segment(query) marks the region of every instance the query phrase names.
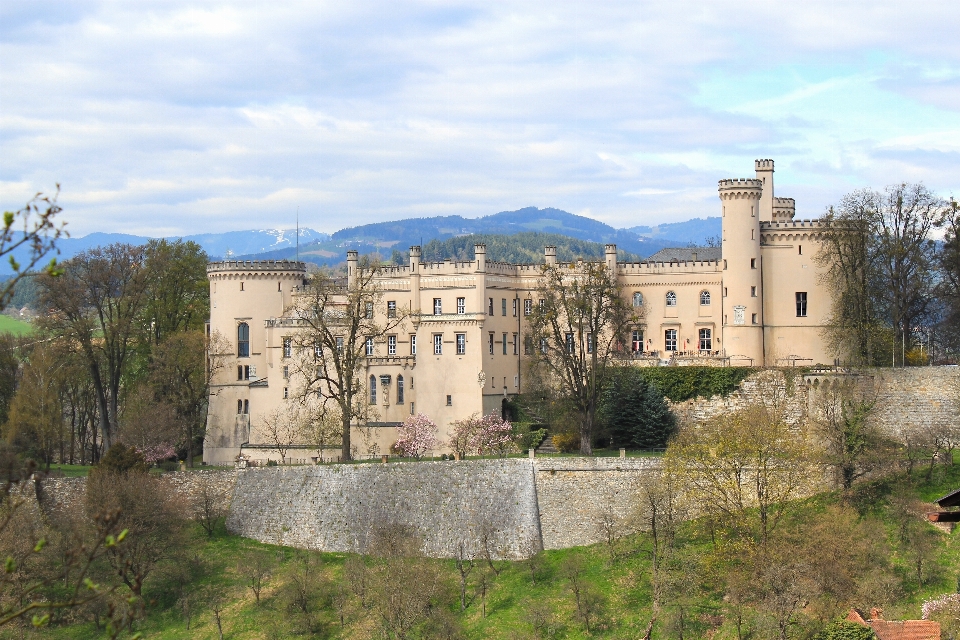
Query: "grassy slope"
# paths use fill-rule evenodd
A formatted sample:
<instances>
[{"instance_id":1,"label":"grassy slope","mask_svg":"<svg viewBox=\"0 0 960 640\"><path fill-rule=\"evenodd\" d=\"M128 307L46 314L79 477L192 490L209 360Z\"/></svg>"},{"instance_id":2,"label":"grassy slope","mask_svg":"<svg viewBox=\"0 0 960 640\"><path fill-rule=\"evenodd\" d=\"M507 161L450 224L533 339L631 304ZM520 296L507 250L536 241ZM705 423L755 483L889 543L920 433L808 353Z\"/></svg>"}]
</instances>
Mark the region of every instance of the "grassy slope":
<instances>
[{"instance_id":1,"label":"grassy slope","mask_svg":"<svg viewBox=\"0 0 960 640\"><path fill-rule=\"evenodd\" d=\"M534 587L525 563L497 563L504 567L487 598L487 617L482 619L478 597L460 618L467 639L528 637L531 630L526 618L527 605L532 601L548 602L555 613L561 638L638 638L647 624L650 605L649 562L644 553L633 553L612 562L606 545L597 545L587 548L544 552L545 566ZM196 534L188 554L207 568L202 584L218 584L226 588L230 602L225 613L225 638L252 638L308 637L307 633L296 628L293 615L287 609L280 594L281 586L287 582L296 552L221 533L212 539ZM937 553L936 579L919 588L907 578L901 600L885 610L887 619L919 617L921 603L932 596L956 590L960 559L960 531L941 536ZM147 597L156 598L149 618L139 626L146 638L217 638L216 630L210 610L200 608L188 632L171 593L154 592ZM589 581L606 597L607 603L601 626L588 636L575 619L573 598L560 569L563 560L571 554L581 554ZM274 557L281 554L285 557L266 586L260 607L256 606L251 592L241 585L235 564L247 550L259 550ZM914 494L927 502L960 485L960 464L951 468L939 466L932 482L923 482L922 471L915 474ZM342 631L329 607L321 615L326 630L319 637L349 638L369 636L368 630L356 623ZM340 580L346 554L312 553L320 561L327 580ZM91 624L45 629L44 638L98 637ZM877 513L888 528L888 536L893 539L895 525L883 506L891 486L879 484L876 494ZM818 510L838 499L834 494L824 494L798 505L799 510ZM716 612L721 603L720 593L706 593L697 608L705 612ZM909 560L895 553L894 561L902 575L910 575ZM453 587L458 576L451 561L440 561ZM642 535L623 543L634 549L645 541ZM715 638L736 637L725 626ZM459 616L459 607L451 594L450 611ZM701 539L687 543L707 547L708 543ZM358 618L355 603L351 617ZM666 637L660 632L653 637Z\"/></svg>"},{"instance_id":2,"label":"grassy slope","mask_svg":"<svg viewBox=\"0 0 960 640\"><path fill-rule=\"evenodd\" d=\"M9 316L0 314L0 333L8 333L16 335L26 335L31 334L34 330L32 325L26 322L13 318Z\"/></svg>"}]
</instances>

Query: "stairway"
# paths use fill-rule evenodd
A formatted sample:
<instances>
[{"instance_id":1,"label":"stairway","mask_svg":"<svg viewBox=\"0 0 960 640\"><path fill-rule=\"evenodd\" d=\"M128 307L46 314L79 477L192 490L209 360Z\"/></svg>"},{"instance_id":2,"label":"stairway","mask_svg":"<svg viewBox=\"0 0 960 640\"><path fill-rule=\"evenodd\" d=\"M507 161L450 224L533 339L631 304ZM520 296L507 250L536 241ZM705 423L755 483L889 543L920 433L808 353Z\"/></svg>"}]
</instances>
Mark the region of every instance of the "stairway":
<instances>
[{"instance_id":1,"label":"stairway","mask_svg":"<svg viewBox=\"0 0 960 640\"><path fill-rule=\"evenodd\" d=\"M554 454L558 453L558 451L553 444L553 440L552 436L547 436L543 441L536 449L536 455L547 454Z\"/></svg>"}]
</instances>

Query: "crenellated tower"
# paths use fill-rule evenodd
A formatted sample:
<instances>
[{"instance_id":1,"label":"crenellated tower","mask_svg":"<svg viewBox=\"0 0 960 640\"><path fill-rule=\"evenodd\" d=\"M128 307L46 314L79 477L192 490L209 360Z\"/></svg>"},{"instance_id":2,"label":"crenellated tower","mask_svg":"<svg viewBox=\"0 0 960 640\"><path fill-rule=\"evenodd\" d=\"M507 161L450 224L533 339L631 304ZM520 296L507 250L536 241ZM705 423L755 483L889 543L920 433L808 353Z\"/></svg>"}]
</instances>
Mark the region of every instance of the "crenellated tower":
<instances>
[{"instance_id":1,"label":"crenellated tower","mask_svg":"<svg viewBox=\"0 0 960 640\"><path fill-rule=\"evenodd\" d=\"M758 179L729 179L719 181L719 195L722 206L723 311L723 346L728 357L738 356L751 360L758 365L763 363L763 317L760 236L760 210L765 189L763 181Z\"/></svg>"}]
</instances>

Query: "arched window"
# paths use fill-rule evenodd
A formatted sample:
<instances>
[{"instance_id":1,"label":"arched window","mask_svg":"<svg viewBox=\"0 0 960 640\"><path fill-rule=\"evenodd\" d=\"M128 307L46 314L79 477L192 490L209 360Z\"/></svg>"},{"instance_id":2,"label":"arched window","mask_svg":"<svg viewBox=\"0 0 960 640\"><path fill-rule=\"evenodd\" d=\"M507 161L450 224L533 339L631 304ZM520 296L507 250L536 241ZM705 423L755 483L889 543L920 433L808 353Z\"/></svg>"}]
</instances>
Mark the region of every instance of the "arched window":
<instances>
[{"instance_id":1,"label":"arched window","mask_svg":"<svg viewBox=\"0 0 960 640\"><path fill-rule=\"evenodd\" d=\"M643 305L643 296L641 292L635 292L633 295L633 307L639 307Z\"/></svg>"},{"instance_id":2,"label":"arched window","mask_svg":"<svg viewBox=\"0 0 960 640\"><path fill-rule=\"evenodd\" d=\"M666 307L673 307L677 306L677 297L675 291L668 291L666 295Z\"/></svg>"},{"instance_id":3,"label":"arched window","mask_svg":"<svg viewBox=\"0 0 960 640\"><path fill-rule=\"evenodd\" d=\"M237 330L238 352L238 357L249 357L250 353L249 348L249 327L247 323L240 323Z\"/></svg>"},{"instance_id":4,"label":"arched window","mask_svg":"<svg viewBox=\"0 0 960 640\"><path fill-rule=\"evenodd\" d=\"M404 404L404 379L402 375L397 375L397 404Z\"/></svg>"},{"instance_id":5,"label":"arched window","mask_svg":"<svg viewBox=\"0 0 960 640\"><path fill-rule=\"evenodd\" d=\"M369 384L370 402L371 406L376 404L376 386L377 382L375 377L377 376L371 375L369 379Z\"/></svg>"},{"instance_id":6,"label":"arched window","mask_svg":"<svg viewBox=\"0 0 960 640\"><path fill-rule=\"evenodd\" d=\"M711 303L711 295L709 291L704 290L700 294L700 304L703 306L709 306Z\"/></svg>"}]
</instances>

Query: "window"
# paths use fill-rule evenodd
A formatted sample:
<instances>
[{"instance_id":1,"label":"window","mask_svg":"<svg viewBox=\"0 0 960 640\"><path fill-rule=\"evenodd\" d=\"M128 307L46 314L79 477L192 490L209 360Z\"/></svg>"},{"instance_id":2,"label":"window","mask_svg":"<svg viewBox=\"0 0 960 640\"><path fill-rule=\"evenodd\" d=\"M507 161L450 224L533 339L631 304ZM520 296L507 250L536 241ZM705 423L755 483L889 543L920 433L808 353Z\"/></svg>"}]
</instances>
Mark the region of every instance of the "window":
<instances>
[{"instance_id":1,"label":"window","mask_svg":"<svg viewBox=\"0 0 960 640\"><path fill-rule=\"evenodd\" d=\"M700 294L700 306L709 306L711 303L711 295L709 291L702 291Z\"/></svg>"},{"instance_id":2,"label":"window","mask_svg":"<svg viewBox=\"0 0 960 640\"><path fill-rule=\"evenodd\" d=\"M518 317L519 315L519 299L515 297L512 301L512 313L513 317Z\"/></svg>"},{"instance_id":3,"label":"window","mask_svg":"<svg viewBox=\"0 0 960 640\"><path fill-rule=\"evenodd\" d=\"M315 342L313 350L315 359L319 359L322 358L323 352L323 348L321 343L319 341ZM338 351L342 351L342 343L338 347Z\"/></svg>"},{"instance_id":4,"label":"window","mask_svg":"<svg viewBox=\"0 0 960 640\"><path fill-rule=\"evenodd\" d=\"M465 297L457 297L457 314L465 314Z\"/></svg>"},{"instance_id":5,"label":"window","mask_svg":"<svg viewBox=\"0 0 960 640\"><path fill-rule=\"evenodd\" d=\"M504 297L502 300L502 316L506 316L507 314L507 301Z\"/></svg>"},{"instance_id":6,"label":"window","mask_svg":"<svg viewBox=\"0 0 960 640\"><path fill-rule=\"evenodd\" d=\"M512 342L513 346L513 355L519 355L519 334L514 333Z\"/></svg>"},{"instance_id":7,"label":"window","mask_svg":"<svg viewBox=\"0 0 960 640\"><path fill-rule=\"evenodd\" d=\"M387 318L396 318L396 301L387 301Z\"/></svg>"},{"instance_id":8,"label":"window","mask_svg":"<svg viewBox=\"0 0 960 640\"><path fill-rule=\"evenodd\" d=\"M410 415L414 415L415 413L415 404L416 403L412 402L410 404Z\"/></svg>"},{"instance_id":9,"label":"window","mask_svg":"<svg viewBox=\"0 0 960 640\"><path fill-rule=\"evenodd\" d=\"M798 255L802 255L802 245L798 245Z\"/></svg>"},{"instance_id":10,"label":"window","mask_svg":"<svg viewBox=\"0 0 960 640\"><path fill-rule=\"evenodd\" d=\"M677 297L675 291L668 291L666 295L666 307L673 307L677 306Z\"/></svg>"},{"instance_id":11,"label":"window","mask_svg":"<svg viewBox=\"0 0 960 640\"><path fill-rule=\"evenodd\" d=\"M574 334L572 333L565 333L565 342L567 353L573 354L575 350Z\"/></svg>"},{"instance_id":12,"label":"window","mask_svg":"<svg viewBox=\"0 0 960 640\"><path fill-rule=\"evenodd\" d=\"M372 337L368 337L365 341L365 356L373 356L375 347L374 343L374 339Z\"/></svg>"},{"instance_id":13,"label":"window","mask_svg":"<svg viewBox=\"0 0 960 640\"><path fill-rule=\"evenodd\" d=\"M434 334L433 338L434 348L434 355L442 355L442 334Z\"/></svg>"},{"instance_id":14,"label":"window","mask_svg":"<svg viewBox=\"0 0 960 640\"><path fill-rule=\"evenodd\" d=\"M369 405L376 405L376 384L377 386L376 376L370 374L369 381Z\"/></svg>"},{"instance_id":15,"label":"window","mask_svg":"<svg viewBox=\"0 0 960 640\"><path fill-rule=\"evenodd\" d=\"M727 287L724 287L723 291L723 295L725 298L728 294Z\"/></svg>"},{"instance_id":16,"label":"window","mask_svg":"<svg viewBox=\"0 0 960 640\"><path fill-rule=\"evenodd\" d=\"M240 291L244 291L244 283L242 280L240 283Z\"/></svg>"},{"instance_id":17,"label":"window","mask_svg":"<svg viewBox=\"0 0 960 640\"><path fill-rule=\"evenodd\" d=\"M540 343L540 347L541 353L546 354L548 351L548 342L546 338L541 338Z\"/></svg>"},{"instance_id":18,"label":"window","mask_svg":"<svg viewBox=\"0 0 960 640\"><path fill-rule=\"evenodd\" d=\"M665 332L665 351L673 352L677 351L677 329L666 329Z\"/></svg>"},{"instance_id":19,"label":"window","mask_svg":"<svg viewBox=\"0 0 960 640\"><path fill-rule=\"evenodd\" d=\"M338 336L335 340L336 344L336 348L338 355L342 355L344 351L344 341L343 337Z\"/></svg>"},{"instance_id":20,"label":"window","mask_svg":"<svg viewBox=\"0 0 960 640\"><path fill-rule=\"evenodd\" d=\"M588 333L586 343L587 341L587 353L593 353L593 338L592 333Z\"/></svg>"},{"instance_id":21,"label":"window","mask_svg":"<svg viewBox=\"0 0 960 640\"><path fill-rule=\"evenodd\" d=\"M633 295L633 307L639 307L643 305L643 296L641 292L635 292Z\"/></svg>"},{"instance_id":22,"label":"window","mask_svg":"<svg viewBox=\"0 0 960 640\"><path fill-rule=\"evenodd\" d=\"M495 333L491 332L488 335L488 347L490 355L494 354L494 334Z\"/></svg>"},{"instance_id":23,"label":"window","mask_svg":"<svg viewBox=\"0 0 960 640\"><path fill-rule=\"evenodd\" d=\"M278 292L280 292L282 291L281 282L278 282Z\"/></svg>"},{"instance_id":24,"label":"window","mask_svg":"<svg viewBox=\"0 0 960 640\"><path fill-rule=\"evenodd\" d=\"M524 355L532 355L533 345L533 340L531 336L526 336L524 342Z\"/></svg>"},{"instance_id":25,"label":"window","mask_svg":"<svg viewBox=\"0 0 960 640\"><path fill-rule=\"evenodd\" d=\"M796 313L797 317L807 317L807 292L796 292L795 296L796 300Z\"/></svg>"},{"instance_id":26,"label":"window","mask_svg":"<svg viewBox=\"0 0 960 640\"><path fill-rule=\"evenodd\" d=\"M237 401L238 404L237 409L238 407L237 413L238 415L242 415L243 411L242 412L243 406L243 401L239 399Z\"/></svg>"},{"instance_id":27,"label":"window","mask_svg":"<svg viewBox=\"0 0 960 640\"><path fill-rule=\"evenodd\" d=\"M751 229L751 240L755 240L755 229Z\"/></svg>"},{"instance_id":28,"label":"window","mask_svg":"<svg viewBox=\"0 0 960 640\"><path fill-rule=\"evenodd\" d=\"M289 392L287 387L284 387L283 390L283 399L289 399Z\"/></svg>"},{"instance_id":29,"label":"window","mask_svg":"<svg viewBox=\"0 0 960 640\"><path fill-rule=\"evenodd\" d=\"M434 315L442 315L442 302L440 298L433 298L433 309Z\"/></svg>"},{"instance_id":30,"label":"window","mask_svg":"<svg viewBox=\"0 0 960 640\"><path fill-rule=\"evenodd\" d=\"M703 328L699 330L699 351L712 351L712 330L708 328Z\"/></svg>"},{"instance_id":31,"label":"window","mask_svg":"<svg viewBox=\"0 0 960 640\"><path fill-rule=\"evenodd\" d=\"M751 258L750 261L750 265L751 269L756 269L756 258Z\"/></svg>"},{"instance_id":32,"label":"window","mask_svg":"<svg viewBox=\"0 0 960 640\"><path fill-rule=\"evenodd\" d=\"M238 357L249 357L250 353L249 346L249 325L246 323L240 323L237 330L238 342Z\"/></svg>"},{"instance_id":33,"label":"window","mask_svg":"<svg viewBox=\"0 0 960 640\"><path fill-rule=\"evenodd\" d=\"M754 313L751 316L752 325L753 324L758 324L758 314Z\"/></svg>"},{"instance_id":34,"label":"window","mask_svg":"<svg viewBox=\"0 0 960 640\"><path fill-rule=\"evenodd\" d=\"M245 415L249 415L249 401L250 400L246 399L243 402L243 414Z\"/></svg>"},{"instance_id":35,"label":"window","mask_svg":"<svg viewBox=\"0 0 960 640\"><path fill-rule=\"evenodd\" d=\"M634 352L643 352L643 334L642 330L636 329L632 331L631 342L631 350Z\"/></svg>"},{"instance_id":36,"label":"window","mask_svg":"<svg viewBox=\"0 0 960 640\"><path fill-rule=\"evenodd\" d=\"M532 311L532 300L530 299L525 299L524 302L524 315L531 315Z\"/></svg>"},{"instance_id":37,"label":"window","mask_svg":"<svg viewBox=\"0 0 960 640\"><path fill-rule=\"evenodd\" d=\"M365 319L373 319L374 313L374 306L373 302L365 302Z\"/></svg>"},{"instance_id":38,"label":"window","mask_svg":"<svg viewBox=\"0 0 960 640\"><path fill-rule=\"evenodd\" d=\"M238 365L237 370L237 376L238 374L237 380L240 381L244 379L243 374L243 367L242 365Z\"/></svg>"},{"instance_id":39,"label":"window","mask_svg":"<svg viewBox=\"0 0 960 640\"><path fill-rule=\"evenodd\" d=\"M541 299L537 302L539 302L539 307L541 312L545 309L546 301L545 299Z\"/></svg>"},{"instance_id":40,"label":"window","mask_svg":"<svg viewBox=\"0 0 960 640\"><path fill-rule=\"evenodd\" d=\"M417 338L416 334L410 334L410 355L415 356L417 353Z\"/></svg>"},{"instance_id":41,"label":"window","mask_svg":"<svg viewBox=\"0 0 960 640\"><path fill-rule=\"evenodd\" d=\"M488 315L492 316L494 313L494 300L492 297L488 299Z\"/></svg>"},{"instance_id":42,"label":"window","mask_svg":"<svg viewBox=\"0 0 960 640\"><path fill-rule=\"evenodd\" d=\"M757 287L755 286L751 286L750 290L751 292L751 297L757 297Z\"/></svg>"},{"instance_id":43,"label":"window","mask_svg":"<svg viewBox=\"0 0 960 640\"><path fill-rule=\"evenodd\" d=\"M388 355L396 355L397 349L396 350L397 344L397 338L394 334L387 337L388 351Z\"/></svg>"},{"instance_id":44,"label":"window","mask_svg":"<svg viewBox=\"0 0 960 640\"><path fill-rule=\"evenodd\" d=\"M446 406L452 406L452 395L446 395Z\"/></svg>"},{"instance_id":45,"label":"window","mask_svg":"<svg viewBox=\"0 0 960 640\"><path fill-rule=\"evenodd\" d=\"M289 379L289 366L285 364L282 368L282 375L284 379Z\"/></svg>"},{"instance_id":46,"label":"window","mask_svg":"<svg viewBox=\"0 0 960 640\"><path fill-rule=\"evenodd\" d=\"M402 375L397 375L397 404L400 405L404 404L404 379Z\"/></svg>"},{"instance_id":47,"label":"window","mask_svg":"<svg viewBox=\"0 0 960 640\"><path fill-rule=\"evenodd\" d=\"M282 342L283 356L285 358L290 358L292 354L292 338L288 337L284 337Z\"/></svg>"},{"instance_id":48,"label":"window","mask_svg":"<svg viewBox=\"0 0 960 640\"><path fill-rule=\"evenodd\" d=\"M466 338L466 334L462 333L456 333L456 351L457 355L465 355L466 351L466 344L465 346Z\"/></svg>"},{"instance_id":49,"label":"window","mask_svg":"<svg viewBox=\"0 0 960 640\"><path fill-rule=\"evenodd\" d=\"M725 258L723 261L723 269L726 270L727 268L727 261Z\"/></svg>"}]
</instances>

